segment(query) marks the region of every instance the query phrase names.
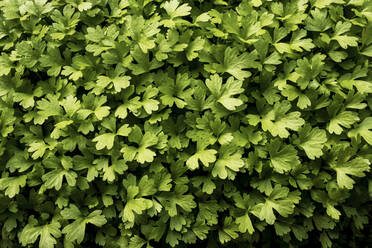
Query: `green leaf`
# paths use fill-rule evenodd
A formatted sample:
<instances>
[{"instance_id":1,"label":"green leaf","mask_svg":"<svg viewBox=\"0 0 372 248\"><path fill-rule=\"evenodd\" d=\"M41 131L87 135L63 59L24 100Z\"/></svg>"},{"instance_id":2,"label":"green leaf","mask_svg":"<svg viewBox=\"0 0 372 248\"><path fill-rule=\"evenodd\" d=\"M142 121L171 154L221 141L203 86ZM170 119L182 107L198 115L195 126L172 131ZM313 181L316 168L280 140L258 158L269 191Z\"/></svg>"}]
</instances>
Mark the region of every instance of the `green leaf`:
<instances>
[{"instance_id":1,"label":"green leaf","mask_svg":"<svg viewBox=\"0 0 372 248\"><path fill-rule=\"evenodd\" d=\"M298 98L297 106L301 109L305 109L311 105L311 102L309 98L296 87L288 84L288 85L284 86L286 87L282 90L282 94L287 97L288 100L291 101L296 100L294 99Z\"/></svg>"},{"instance_id":2,"label":"green leaf","mask_svg":"<svg viewBox=\"0 0 372 248\"><path fill-rule=\"evenodd\" d=\"M359 136L363 138L368 144L372 145L372 131L369 130L372 130L372 117L367 117L354 129L353 129L348 132L348 136L357 139Z\"/></svg>"},{"instance_id":3,"label":"green leaf","mask_svg":"<svg viewBox=\"0 0 372 248\"><path fill-rule=\"evenodd\" d=\"M327 136L325 130L322 130L317 127L312 129L310 125L305 125L304 127L300 129L298 133L299 137L294 141L294 145L295 144L304 150L307 156L311 159L320 158L323 154L323 153L322 149L327 141Z\"/></svg>"},{"instance_id":4,"label":"green leaf","mask_svg":"<svg viewBox=\"0 0 372 248\"><path fill-rule=\"evenodd\" d=\"M98 87L94 89L97 91L92 91L97 94L101 94L102 89L107 88L112 88L113 85L115 92L120 92L124 89L128 88L130 85L130 81L131 77L129 76L116 76L112 78L111 77L103 76L98 76L97 78L97 82L96 87Z\"/></svg>"},{"instance_id":5,"label":"green leaf","mask_svg":"<svg viewBox=\"0 0 372 248\"><path fill-rule=\"evenodd\" d=\"M98 227L100 227L107 223L106 217L103 215L101 210L96 210L92 212L87 216L85 217L85 221L88 223L92 224Z\"/></svg>"},{"instance_id":6,"label":"green leaf","mask_svg":"<svg viewBox=\"0 0 372 248\"><path fill-rule=\"evenodd\" d=\"M240 225L239 226L239 231L243 233L246 233L248 231L249 234L253 234L254 230L251 220L247 212L245 215L241 216L236 218L236 224Z\"/></svg>"},{"instance_id":7,"label":"green leaf","mask_svg":"<svg viewBox=\"0 0 372 248\"><path fill-rule=\"evenodd\" d=\"M350 111L343 111L331 118L329 123L327 124L327 128L328 130L331 134L334 133L338 135L342 133L343 132L343 128L342 127L346 128L350 128L355 122L359 121L359 118L357 113Z\"/></svg>"},{"instance_id":8,"label":"green leaf","mask_svg":"<svg viewBox=\"0 0 372 248\"><path fill-rule=\"evenodd\" d=\"M92 212L86 216L83 215L76 205L70 203L70 207L65 209L61 211L61 215L66 219L73 219L74 221L70 224L67 225L63 228L62 233L66 234L66 238L71 242L75 241L79 244L84 240L86 225L89 223L99 227L103 226L107 221L101 210L96 210Z\"/></svg>"},{"instance_id":9,"label":"green leaf","mask_svg":"<svg viewBox=\"0 0 372 248\"><path fill-rule=\"evenodd\" d=\"M67 208L66 208L61 211L61 215L66 219L77 219L81 217L82 216L80 211L78 207L76 205L72 204Z\"/></svg>"},{"instance_id":10,"label":"green leaf","mask_svg":"<svg viewBox=\"0 0 372 248\"><path fill-rule=\"evenodd\" d=\"M83 219L80 218L80 219L73 221L72 223L65 226L62 231L66 236L66 238L72 242L75 241L79 244L80 243L83 241L85 235L85 231L86 225Z\"/></svg>"},{"instance_id":11,"label":"green leaf","mask_svg":"<svg viewBox=\"0 0 372 248\"><path fill-rule=\"evenodd\" d=\"M0 57L0 76L7 75L8 75L13 67L13 64L9 57L6 53L2 53Z\"/></svg>"},{"instance_id":12,"label":"green leaf","mask_svg":"<svg viewBox=\"0 0 372 248\"><path fill-rule=\"evenodd\" d=\"M202 50L204 48L205 40L199 36L200 37L196 37L188 46L186 50L186 56L189 61L191 61L196 58L197 58L198 54L197 52Z\"/></svg>"},{"instance_id":13,"label":"green leaf","mask_svg":"<svg viewBox=\"0 0 372 248\"><path fill-rule=\"evenodd\" d=\"M183 185L176 186L178 185L176 185L173 193L167 192L166 192L161 195L156 197L164 207L167 211L170 217L176 216L178 213L182 213L183 211L190 212L197 206L196 202L194 200L194 196L190 194L186 195L182 194L185 193ZM178 205L181 208L177 208Z\"/></svg>"},{"instance_id":14,"label":"green leaf","mask_svg":"<svg viewBox=\"0 0 372 248\"><path fill-rule=\"evenodd\" d=\"M190 14L191 8L187 3L180 5L179 1L177 0L171 0L169 1L168 1L163 4L163 8L164 8L171 19L178 17L186 16Z\"/></svg>"},{"instance_id":15,"label":"green leaf","mask_svg":"<svg viewBox=\"0 0 372 248\"><path fill-rule=\"evenodd\" d=\"M337 177L337 184L338 184L340 188L352 189L355 182L350 176L360 177L364 177L366 171L370 171L370 164L369 160L362 158L358 157L349 161L338 161L336 162L331 164L331 167L336 171Z\"/></svg>"},{"instance_id":16,"label":"green leaf","mask_svg":"<svg viewBox=\"0 0 372 248\"><path fill-rule=\"evenodd\" d=\"M129 244L129 248L141 248L147 243L146 240L143 239L136 235L132 237L131 236Z\"/></svg>"},{"instance_id":17,"label":"green leaf","mask_svg":"<svg viewBox=\"0 0 372 248\"><path fill-rule=\"evenodd\" d=\"M130 63L129 67L134 75L138 75L143 74L150 71L158 68L162 66L163 64L164 63L159 61L155 58L151 60L148 53L143 52L139 46L136 46L131 52L132 57L133 55L133 59L138 63Z\"/></svg>"},{"instance_id":18,"label":"green leaf","mask_svg":"<svg viewBox=\"0 0 372 248\"><path fill-rule=\"evenodd\" d=\"M287 138L290 134L287 129L296 131L306 122L300 117L301 113L297 111L286 113L291 109L291 105L288 101L284 101L280 103L275 103L274 107L269 110L261 119L262 127L263 131L269 131L274 137L278 136L281 138Z\"/></svg>"},{"instance_id":19,"label":"green leaf","mask_svg":"<svg viewBox=\"0 0 372 248\"><path fill-rule=\"evenodd\" d=\"M221 64L217 64L216 67L217 72L226 72L230 74L239 80L243 80L246 78L250 77L251 73L251 72L242 69L250 68L252 64L254 67L255 63L251 63L255 60L254 54L242 53L244 54L239 55L239 50L235 48L233 48L227 47L224 53L224 58L222 62L221 60Z\"/></svg>"},{"instance_id":20,"label":"green leaf","mask_svg":"<svg viewBox=\"0 0 372 248\"><path fill-rule=\"evenodd\" d=\"M271 225L275 223L276 217L274 213L274 210L284 217L287 217L294 212L295 204L299 203L300 199L299 192L289 192L289 189L287 187L283 187L277 184L272 190L268 197L269 198L265 198L264 202L260 203L253 207L252 212L255 215L261 220L265 220L269 224Z\"/></svg>"},{"instance_id":21,"label":"green leaf","mask_svg":"<svg viewBox=\"0 0 372 248\"><path fill-rule=\"evenodd\" d=\"M186 164L187 165L189 169L194 170L200 167L198 161L200 160L204 166L208 167L210 163L212 163L216 161L216 155L217 151L213 149L205 149L207 150L202 150L197 152L193 155L187 159Z\"/></svg>"},{"instance_id":22,"label":"green leaf","mask_svg":"<svg viewBox=\"0 0 372 248\"><path fill-rule=\"evenodd\" d=\"M347 58L348 54L346 52L338 51L331 51L327 54L331 57L331 59L338 63L342 61Z\"/></svg>"},{"instance_id":23,"label":"green leaf","mask_svg":"<svg viewBox=\"0 0 372 248\"><path fill-rule=\"evenodd\" d=\"M223 244L239 237L237 225L233 222L231 217L226 217L224 220L224 224L221 230L218 231L218 233L219 241Z\"/></svg>"},{"instance_id":24,"label":"green leaf","mask_svg":"<svg viewBox=\"0 0 372 248\"><path fill-rule=\"evenodd\" d=\"M18 194L19 194L21 188L25 187L26 183L27 176L23 175L22 176L14 177L9 177L1 178L0 181L0 190L4 190L6 196L12 198Z\"/></svg>"},{"instance_id":25,"label":"green leaf","mask_svg":"<svg viewBox=\"0 0 372 248\"><path fill-rule=\"evenodd\" d=\"M112 133L107 133L97 136L91 141L96 142L97 142L96 147L97 150L101 150L105 148L105 147L110 150L113 147L114 141L116 135Z\"/></svg>"},{"instance_id":26,"label":"green leaf","mask_svg":"<svg viewBox=\"0 0 372 248\"><path fill-rule=\"evenodd\" d=\"M210 229L211 228L207 226L208 225L197 223L199 224L195 224L192 228L193 233L195 233L195 234L199 239L203 240L207 238L207 235Z\"/></svg>"},{"instance_id":27,"label":"green leaf","mask_svg":"<svg viewBox=\"0 0 372 248\"><path fill-rule=\"evenodd\" d=\"M334 3L340 4L344 4L345 2L342 0L316 0L313 5L313 6L322 9L320 8L324 8Z\"/></svg>"},{"instance_id":28,"label":"green leaf","mask_svg":"<svg viewBox=\"0 0 372 248\"><path fill-rule=\"evenodd\" d=\"M38 141L36 142L31 143L29 149L27 151L29 152L33 152L32 157L33 159L42 158L45 152L48 148L48 145L43 141Z\"/></svg>"},{"instance_id":29,"label":"green leaf","mask_svg":"<svg viewBox=\"0 0 372 248\"><path fill-rule=\"evenodd\" d=\"M65 61L64 60L61 56L60 52L58 48L54 48L48 47L47 52L48 50L48 54L42 55L40 59L40 62L41 66L49 68L47 72L49 76L58 76L61 71L62 67L65 65Z\"/></svg>"},{"instance_id":30,"label":"green leaf","mask_svg":"<svg viewBox=\"0 0 372 248\"><path fill-rule=\"evenodd\" d=\"M222 146L219 151L219 156L212 170L212 176L214 177L218 176L219 178L224 179L228 177L231 173L232 172L238 172L240 168L244 167L244 162L241 155L240 151L235 148L237 147L231 146Z\"/></svg>"},{"instance_id":31,"label":"green leaf","mask_svg":"<svg viewBox=\"0 0 372 248\"><path fill-rule=\"evenodd\" d=\"M20 12L23 13L29 13L37 16L41 14L45 14L53 10L53 6L52 4L47 2L47 0L39 0L31 2L26 2L22 5L20 7Z\"/></svg>"},{"instance_id":32,"label":"green leaf","mask_svg":"<svg viewBox=\"0 0 372 248\"><path fill-rule=\"evenodd\" d=\"M82 71L71 66L63 66L63 70L62 70L61 74L65 76L69 76L69 79L75 81L76 81L83 77L83 75Z\"/></svg>"},{"instance_id":33,"label":"green leaf","mask_svg":"<svg viewBox=\"0 0 372 248\"><path fill-rule=\"evenodd\" d=\"M117 131L117 135L122 136L128 136L130 134L131 130L131 129L128 124L125 124L121 126Z\"/></svg>"},{"instance_id":34,"label":"green leaf","mask_svg":"<svg viewBox=\"0 0 372 248\"><path fill-rule=\"evenodd\" d=\"M320 235L320 240L322 247L323 248L331 248L332 246L332 242L329 238L327 234L327 232L323 231Z\"/></svg>"},{"instance_id":35,"label":"green leaf","mask_svg":"<svg viewBox=\"0 0 372 248\"><path fill-rule=\"evenodd\" d=\"M138 126L134 126L129 134L129 141L134 142L139 146L137 147L124 145L121 151L123 153L125 161L131 161L135 160L140 163L152 162L156 154L156 153L152 151L149 147L154 146L159 140L156 133L150 132L145 132L143 135L141 130Z\"/></svg>"},{"instance_id":36,"label":"green leaf","mask_svg":"<svg viewBox=\"0 0 372 248\"><path fill-rule=\"evenodd\" d=\"M84 11L88 10L92 8L92 3L86 2L81 2L78 6L79 11Z\"/></svg>"},{"instance_id":37,"label":"green leaf","mask_svg":"<svg viewBox=\"0 0 372 248\"><path fill-rule=\"evenodd\" d=\"M299 159L297 155L297 150L291 145L286 145L282 143L279 139L275 139L273 142L268 145L270 164L276 172L280 173L284 173L289 171L294 168L300 163Z\"/></svg>"},{"instance_id":38,"label":"green leaf","mask_svg":"<svg viewBox=\"0 0 372 248\"><path fill-rule=\"evenodd\" d=\"M69 96L67 97L61 101L61 104L65 111L68 116L72 117L81 107L80 101L77 98L72 96Z\"/></svg>"},{"instance_id":39,"label":"green leaf","mask_svg":"<svg viewBox=\"0 0 372 248\"><path fill-rule=\"evenodd\" d=\"M290 48L298 52L302 52L303 50L308 51L309 51L315 47L316 46L312 43L312 39L308 38L305 38L307 34L307 31L303 29L297 31L294 33L293 34L290 43Z\"/></svg>"},{"instance_id":40,"label":"green leaf","mask_svg":"<svg viewBox=\"0 0 372 248\"><path fill-rule=\"evenodd\" d=\"M159 98L161 99L163 104L168 106L171 107L175 104L178 108L184 108L185 104L187 103L183 100L190 96L193 92L189 88L191 81L188 74L184 73L185 74L177 74L175 82L173 80L169 81L161 80L164 81L160 86L159 88L160 92L164 94ZM158 109L153 109L156 110Z\"/></svg>"},{"instance_id":41,"label":"green leaf","mask_svg":"<svg viewBox=\"0 0 372 248\"><path fill-rule=\"evenodd\" d=\"M103 118L108 116L110 113L110 107L106 106L101 106L97 108L94 111L94 113L98 120L102 120Z\"/></svg>"},{"instance_id":42,"label":"green leaf","mask_svg":"<svg viewBox=\"0 0 372 248\"><path fill-rule=\"evenodd\" d=\"M372 45L368 46L367 48L363 49L364 50L360 53L362 54L369 57L372 57Z\"/></svg>"},{"instance_id":43,"label":"green leaf","mask_svg":"<svg viewBox=\"0 0 372 248\"><path fill-rule=\"evenodd\" d=\"M23 246L26 246L27 244L31 244L35 243L38 237L40 237L39 244L38 248L54 248L57 243L57 242L56 238L60 238L61 236L60 225L58 221L53 221L49 224L42 225L40 226L36 226L37 222L38 221L31 221L33 222L27 224L22 231L19 236L19 239Z\"/></svg>"},{"instance_id":44,"label":"green leaf","mask_svg":"<svg viewBox=\"0 0 372 248\"><path fill-rule=\"evenodd\" d=\"M65 178L69 186L75 186L76 182L77 174L73 171L69 171L60 169L56 169L47 173L42 176L42 179L44 182L45 187L49 189L51 188L55 188L57 190L61 189L63 182L63 178Z\"/></svg>"},{"instance_id":45,"label":"green leaf","mask_svg":"<svg viewBox=\"0 0 372 248\"><path fill-rule=\"evenodd\" d=\"M26 159L24 153L19 151L20 152L15 152L14 156L11 157L6 164L6 166L9 170L9 171L13 173L14 172L17 170L19 171L17 172L24 172L34 165L32 162Z\"/></svg>"},{"instance_id":46,"label":"green leaf","mask_svg":"<svg viewBox=\"0 0 372 248\"><path fill-rule=\"evenodd\" d=\"M328 17L328 13L327 10L320 9L316 8L316 9L310 11L311 15L311 18L310 16L306 19L305 24L306 22L306 29L310 31L323 32L327 30L332 27L332 20Z\"/></svg>"},{"instance_id":47,"label":"green leaf","mask_svg":"<svg viewBox=\"0 0 372 248\"><path fill-rule=\"evenodd\" d=\"M312 237L319 237L319 246L353 247L368 240L363 229L368 228L372 190L371 168L372 124L372 0L293 0L287 1L229 0L0 0L0 226L1 230L0 247L41 247L52 248L105 247L112 248L194 247L274 247L278 246L299 247L312 243ZM341 238L346 229L352 231L347 238Z\"/></svg>"},{"instance_id":48,"label":"green leaf","mask_svg":"<svg viewBox=\"0 0 372 248\"><path fill-rule=\"evenodd\" d=\"M153 112L158 110L159 108L159 101L152 99L157 95L159 91L157 88L152 88L154 87L150 86L148 87L147 87L141 102L142 106L146 112L146 113L150 114Z\"/></svg>"},{"instance_id":49,"label":"green leaf","mask_svg":"<svg viewBox=\"0 0 372 248\"><path fill-rule=\"evenodd\" d=\"M300 59L297 60L297 64L298 66L295 71L298 75L299 77L296 82L300 87L303 90L309 86L310 80L315 79L322 72L324 64L325 64L324 59L325 61L326 56L320 53L317 53L312 57L310 61L306 58Z\"/></svg>"},{"instance_id":50,"label":"green leaf","mask_svg":"<svg viewBox=\"0 0 372 248\"><path fill-rule=\"evenodd\" d=\"M155 47L155 41L153 36L160 32L159 25L161 24L154 19L154 18L149 20L145 19L142 15L129 15L126 19L128 24L130 28L128 30L129 34L132 38L137 44L139 49L135 48L131 53L136 61L140 63L144 59L148 62L148 50ZM151 67L153 65L157 65L161 64L154 59L153 63L147 64Z\"/></svg>"},{"instance_id":51,"label":"green leaf","mask_svg":"<svg viewBox=\"0 0 372 248\"><path fill-rule=\"evenodd\" d=\"M142 214L143 212L144 211L152 207L153 205L152 201L147 199L141 198L137 198L139 199L133 199L127 202L124 208L123 213L123 221L127 221L132 222L134 221L135 217L134 213L138 214Z\"/></svg>"},{"instance_id":52,"label":"green leaf","mask_svg":"<svg viewBox=\"0 0 372 248\"><path fill-rule=\"evenodd\" d=\"M243 104L243 101L237 98L232 97L245 91L242 87L242 81L235 80L231 77L229 77L226 83L222 84L223 79L216 74L215 74L211 76L211 78L206 80L206 84L216 101L223 105L226 109L230 110L234 110L239 106Z\"/></svg>"},{"instance_id":53,"label":"green leaf","mask_svg":"<svg viewBox=\"0 0 372 248\"><path fill-rule=\"evenodd\" d=\"M47 118L53 116L62 115L63 113L63 111L60 105L58 100L55 96L51 95L48 95L50 96L46 98L49 100L43 99L37 102L37 109L39 109L38 114L45 118Z\"/></svg>"},{"instance_id":54,"label":"green leaf","mask_svg":"<svg viewBox=\"0 0 372 248\"><path fill-rule=\"evenodd\" d=\"M360 40L356 37L345 35L343 34L349 31L352 25L351 23L344 22L338 21L335 27L335 33L331 39L336 40L343 49L345 49L349 46L350 46L354 47L358 45L358 42L356 41Z\"/></svg>"}]
</instances>

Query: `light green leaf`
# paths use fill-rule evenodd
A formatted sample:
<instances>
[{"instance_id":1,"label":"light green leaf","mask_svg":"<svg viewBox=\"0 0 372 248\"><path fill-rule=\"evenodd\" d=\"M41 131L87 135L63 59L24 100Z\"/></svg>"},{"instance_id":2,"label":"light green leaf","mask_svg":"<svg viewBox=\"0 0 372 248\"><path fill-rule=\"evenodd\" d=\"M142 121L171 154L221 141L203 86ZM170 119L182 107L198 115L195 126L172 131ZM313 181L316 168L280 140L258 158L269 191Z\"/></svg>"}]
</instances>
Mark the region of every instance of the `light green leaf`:
<instances>
[{"instance_id":1,"label":"light green leaf","mask_svg":"<svg viewBox=\"0 0 372 248\"><path fill-rule=\"evenodd\" d=\"M60 169L55 169L51 171L43 175L42 174L42 179L44 182L44 186L48 189L55 188L56 190L60 190L62 186L63 182L63 178L66 178L67 183L71 186L75 186L76 183L77 173L73 171L71 171Z\"/></svg>"},{"instance_id":2,"label":"light green leaf","mask_svg":"<svg viewBox=\"0 0 372 248\"><path fill-rule=\"evenodd\" d=\"M27 170L34 165L31 161L25 159L25 154L22 152L19 151L15 152L14 156L11 157L6 164L6 166L9 170L11 172L15 172L17 169L19 172L23 172Z\"/></svg>"},{"instance_id":3,"label":"light green leaf","mask_svg":"<svg viewBox=\"0 0 372 248\"><path fill-rule=\"evenodd\" d=\"M94 113L98 120L102 120L103 118L108 116L110 113L110 107L106 106L101 106L97 108L94 111Z\"/></svg>"},{"instance_id":4,"label":"light green leaf","mask_svg":"<svg viewBox=\"0 0 372 248\"><path fill-rule=\"evenodd\" d=\"M25 175L21 175L23 176L13 177L9 177L1 178L0 181L0 190L4 190L5 191L5 195L11 198L12 198L18 194L19 194L20 190L20 188L25 187L26 183L27 176Z\"/></svg>"},{"instance_id":5,"label":"light green leaf","mask_svg":"<svg viewBox=\"0 0 372 248\"><path fill-rule=\"evenodd\" d=\"M187 3L180 5L179 1L177 0L171 0L164 3L163 7L166 11L168 15L169 15L171 19L178 17L186 16L190 14L191 8Z\"/></svg>"},{"instance_id":6,"label":"light green leaf","mask_svg":"<svg viewBox=\"0 0 372 248\"><path fill-rule=\"evenodd\" d=\"M198 37L190 43L186 50L186 56L189 61L191 61L196 58L197 58L198 54L197 52L203 49L205 41L204 39L199 36L200 37Z\"/></svg>"},{"instance_id":7,"label":"light green leaf","mask_svg":"<svg viewBox=\"0 0 372 248\"><path fill-rule=\"evenodd\" d=\"M284 217L287 217L294 212L295 204L299 203L300 199L299 195L300 193L295 191L290 193L288 187L283 187L277 184L272 190L268 198L265 198L264 202L260 203L253 207L252 212L255 215L261 220L265 220L269 224L271 225L275 223L276 217L274 213L274 210Z\"/></svg>"},{"instance_id":8,"label":"light green leaf","mask_svg":"<svg viewBox=\"0 0 372 248\"><path fill-rule=\"evenodd\" d=\"M96 147L97 150L101 150L105 148L105 147L110 150L113 147L114 141L116 135L112 133L107 133L97 136L91 141L96 142L97 142Z\"/></svg>"},{"instance_id":9,"label":"light green leaf","mask_svg":"<svg viewBox=\"0 0 372 248\"><path fill-rule=\"evenodd\" d=\"M322 9L320 8L324 8L334 3L340 4L344 4L345 2L342 0L316 0L313 5L313 6Z\"/></svg>"},{"instance_id":10,"label":"light green leaf","mask_svg":"<svg viewBox=\"0 0 372 248\"><path fill-rule=\"evenodd\" d=\"M291 105L288 101L284 101L280 103L279 102L275 103L274 107L263 116L261 121L262 125L262 129L265 131L269 131L274 137L278 136L281 138L287 138L290 134L287 129L296 131L306 122L300 117L301 113L297 111L286 113L291 109Z\"/></svg>"},{"instance_id":11,"label":"light green leaf","mask_svg":"<svg viewBox=\"0 0 372 248\"><path fill-rule=\"evenodd\" d=\"M370 163L368 159L358 157L356 158L346 162L342 161L342 162L339 161L331 164L331 167L336 171L337 177L337 184L338 184L340 188L352 189L355 182L350 176L360 177L364 177L366 171L370 171Z\"/></svg>"},{"instance_id":12,"label":"light green leaf","mask_svg":"<svg viewBox=\"0 0 372 248\"><path fill-rule=\"evenodd\" d=\"M208 167L210 163L212 163L216 161L216 155L217 151L213 149L206 149L208 150L203 150L199 151L190 157L188 159L186 162L187 167L192 170L199 168L199 165L198 160L200 160L204 166Z\"/></svg>"},{"instance_id":13,"label":"light green leaf","mask_svg":"<svg viewBox=\"0 0 372 248\"><path fill-rule=\"evenodd\" d=\"M247 212L245 215L241 216L236 218L236 224L240 225L239 226L239 231L243 233L247 232L247 230L249 234L253 234L254 230L251 220Z\"/></svg>"},{"instance_id":14,"label":"light green leaf","mask_svg":"<svg viewBox=\"0 0 372 248\"><path fill-rule=\"evenodd\" d=\"M343 34L347 32L351 29L352 24L347 22L342 23L344 22L338 21L335 27L335 33L332 37L331 39L336 40L340 45L343 49L345 49L349 46L354 46L352 47L358 46L358 42L356 41L360 40L356 37L345 35Z\"/></svg>"},{"instance_id":15,"label":"light green leaf","mask_svg":"<svg viewBox=\"0 0 372 248\"><path fill-rule=\"evenodd\" d=\"M327 126L328 131L332 134L333 133L339 135L342 133L343 129L342 127L346 128L350 128L355 122L359 121L359 118L357 113L356 112L348 111L342 111L342 112L331 118L330 121Z\"/></svg>"},{"instance_id":16,"label":"light green leaf","mask_svg":"<svg viewBox=\"0 0 372 248\"><path fill-rule=\"evenodd\" d=\"M147 243L146 240L143 239L136 235L132 237L131 236L129 244L129 248L141 248Z\"/></svg>"},{"instance_id":17,"label":"light green leaf","mask_svg":"<svg viewBox=\"0 0 372 248\"><path fill-rule=\"evenodd\" d=\"M142 214L144 210L150 209L153 205L152 201L148 199L142 198L138 198L136 199L132 199L127 202L124 208L123 213L123 221L133 222L135 217L134 213L138 214Z\"/></svg>"},{"instance_id":18,"label":"light green leaf","mask_svg":"<svg viewBox=\"0 0 372 248\"><path fill-rule=\"evenodd\" d=\"M66 219L73 219L74 221L70 224L67 225L63 228L62 233L66 234L66 239L72 242L75 241L79 244L84 240L86 224L90 223L96 226L100 227L104 225L107 221L101 210L96 210L92 212L87 216L83 216L81 212L76 205L70 204L70 208L66 208L61 211L61 215Z\"/></svg>"},{"instance_id":19,"label":"light green leaf","mask_svg":"<svg viewBox=\"0 0 372 248\"><path fill-rule=\"evenodd\" d=\"M362 54L369 57L372 57L372 45L368 46L367 48L363 49L364 50L360 53Z\"/></svg>"},{"instance_id":20,"label":"light green leaf","mask_svg":"<svg viewBox=\"0 0 372 248\"><path fill-rule=\"evenodd\" d=\"M222 84L222 78L217 75L219 74L215 74L210 77L212 78L206 80L206 84L208 88L211 92L216 101L222 104L226 109L230 110L234 110L239 106L243 104L243 101L237 98L232 97L245 91L242 87L242 81L234 80L234 78L233 77L229 77L226 83L227 84Z\"/></svg>"},{"instance_id":21,"label":"light green leaf","mask_svg":"<svg viewBox=\"0 0 372 248\"><path fill-rule=\"evenodd\" d=\"M92 8L92 3L88 2L81 2L78 6L79 11L84 11L88 10Z\"/></svg>"},{"instance_id":22,"label":"light green leaf","mask_svg":"<svg viewBox=\"0 0 372 248\"><path fill-rule=\"evenodd\" d=\"M125 124L121 126L117 131L117 135L124 136L128 136L130 134L131 130L131 127L130 129L129 124Z\"/></svg>"},{"instance_id":23,"label":"light green leaf","mask_svg":"<svg viewBox=\"0 0 372 248\"><path fill-rule=\"evenodd\" d=\"M301 129L300 129L298 133L299 137L298 139L294 141L295 144L304 150L307 156L311 159L320 158L323 154L322 149L324 146L327 140L327 136L325 131L320 129L316 127L312 129L310 125L306 125Z\"/></svg>"},{"instance_id":24,"label":"light green leaf","mask_svg":"<svg viewBox=\"0 0 372 248\"><path fill-rule=\"evenodd\" d=\"M82 218L79 218L66 226L63 228L62 233L64 233L66 238L67 239L72 242L75 241L79 244L83 241L85 234L85 232L86 224Z\"/></svg>"},{"instance_id":25,"label":"light green leaf","mask_svg":"<svg viewBox=\"0 0 372 248\"><path fill-rule=\"evenodd\" d=\"M238 172L240 168L244 167L244 161L243 161L241 153L233 146L225 145L220 148L219 152L219 156L212 170L212 175L213 177L217 177L217 176L222 179L223 179L227 178L230 173L231 175L231 172Z\"/></svg>"},{"instance_id":26,"label":"light green leaf","mask_svg":"<svg viewBox=\"0 0 372 248\"><path fill-rule=\"evenodd\" d=\"M35 220L34 222L28 223L22 231L19 236L19 239L23 246L26 246L27 244L31 244L35 243L38 237L40 237L39 246L37 247L42 248L54 248L57 243L57 242L56 238L60 238L61 236L60 225L58 221L52 221L52 223L40 226L36 226L37 222Z\"/></svg>"},{"instance_id":27,"label":"light green leaf","mask_svg":"<svg viewBox=\"0 0 372 248\"><path fill-rule=\"evenodd\" d=\"M354 129L353 129L347 133L349 137L358 138L360 135L368 144L372 145L372 117L367 117Z\"/></svg>"},{"instance_id":28,"label":"light green leaf","mask_svg":"<svg viewBox=\"0 0 372 248\"><path fill-rule=\"evenodd\" d=\"M270 164L274 169L276 172L280 173L284 173L289 171L294 168L300 163L299 159L297 155L297 150L291 145L286 145L282 143L280 139L275 139L273 142L268 145Z\"/></svg>"}]
</instances>

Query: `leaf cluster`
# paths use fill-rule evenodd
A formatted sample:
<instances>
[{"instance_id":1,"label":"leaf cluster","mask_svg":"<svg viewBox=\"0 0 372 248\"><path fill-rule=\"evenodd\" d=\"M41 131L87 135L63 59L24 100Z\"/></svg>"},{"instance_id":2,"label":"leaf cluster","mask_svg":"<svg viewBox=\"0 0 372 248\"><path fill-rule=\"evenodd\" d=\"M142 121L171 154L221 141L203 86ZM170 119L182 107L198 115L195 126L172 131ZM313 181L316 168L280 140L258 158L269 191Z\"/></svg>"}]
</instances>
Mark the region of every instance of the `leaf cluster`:
<instances>
[{"instance_id":1,"label":"leaf cluster","mask_svg":"<svg viewBox=\"0 0 372 248\"><path fill-rule=\"evenodd\" d=\"M131 248L172 247L372 247L372 194L371 163L372 157L372 0L366 0L212 0L1 0L0 8L0 247L78 248L83 247Z\"/></svg>"}]
</instances>

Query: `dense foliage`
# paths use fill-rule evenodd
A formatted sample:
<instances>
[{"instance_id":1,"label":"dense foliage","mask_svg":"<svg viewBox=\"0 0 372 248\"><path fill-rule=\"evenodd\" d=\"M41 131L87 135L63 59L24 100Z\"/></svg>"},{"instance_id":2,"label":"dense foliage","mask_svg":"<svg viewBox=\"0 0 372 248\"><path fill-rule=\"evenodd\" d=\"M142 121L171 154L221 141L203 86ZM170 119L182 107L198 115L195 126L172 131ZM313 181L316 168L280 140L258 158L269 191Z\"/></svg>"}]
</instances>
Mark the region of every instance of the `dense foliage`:
<instances>
[{"instance_id":1,"label":"dense foliage","mask_svg":"<svg viewBox=\"0 0 372 248\"><path fill-rule=\"evenodd\" d=\"M148 248L153 247L372 247L372 181L370 172L372 157L372 3L368 0L293 0L289 1L235 0L0 0L0 248L31 247L48 248L68 247Z\"/></svg>"}]
</instances>

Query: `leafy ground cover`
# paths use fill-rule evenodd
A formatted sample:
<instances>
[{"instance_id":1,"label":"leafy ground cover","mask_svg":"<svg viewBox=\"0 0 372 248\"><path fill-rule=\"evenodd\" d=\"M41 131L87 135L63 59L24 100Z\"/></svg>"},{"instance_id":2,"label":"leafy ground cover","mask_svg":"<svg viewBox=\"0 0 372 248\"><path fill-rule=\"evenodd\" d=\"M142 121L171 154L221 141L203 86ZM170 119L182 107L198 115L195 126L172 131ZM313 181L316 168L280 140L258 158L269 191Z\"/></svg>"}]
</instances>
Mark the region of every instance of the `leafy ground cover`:
<instances>
[{"instance_id":1,"label":"leafy ground cover","mask_svg":"<svg viewBox=\"0 0 372 248\"><path fill-rule=\"evenodd\" d=\"M372 2L368 0L297 0L285 1L243 0L197 0L1 0L0 5L0 247L76 248L81 247L135 248L166 247L372 247L372 181L370 172L372 157Z\"/></svg>"}]
</instances>

